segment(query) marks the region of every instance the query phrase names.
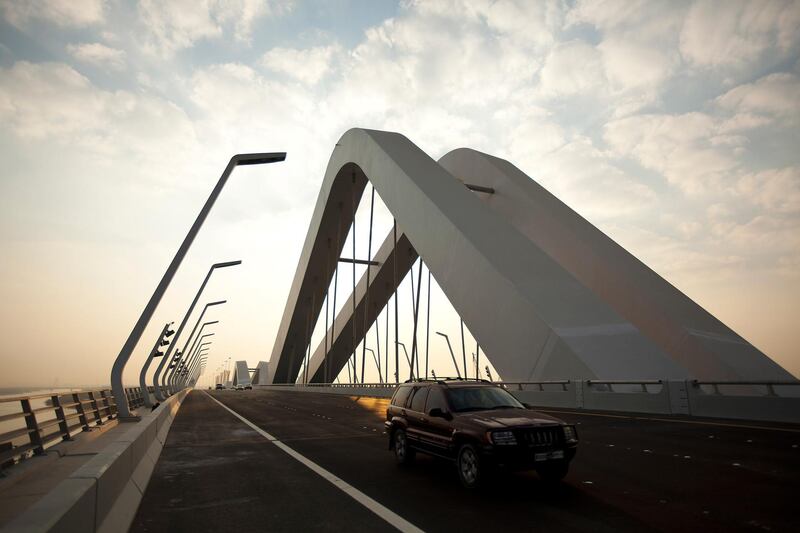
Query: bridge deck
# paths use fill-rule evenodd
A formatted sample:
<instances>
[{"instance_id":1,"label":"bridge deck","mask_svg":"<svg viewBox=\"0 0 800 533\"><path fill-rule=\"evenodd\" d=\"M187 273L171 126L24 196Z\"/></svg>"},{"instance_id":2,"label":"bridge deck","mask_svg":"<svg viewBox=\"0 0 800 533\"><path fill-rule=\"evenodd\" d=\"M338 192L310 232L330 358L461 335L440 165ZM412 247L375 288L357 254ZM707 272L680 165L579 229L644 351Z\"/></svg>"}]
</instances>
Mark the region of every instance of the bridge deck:
<instances>
[{"instance_id":1,"label":"bridge deck","mask_svg":"<svg viewBox=\"0 0 800 533\"><path fill-rule=\"evenodd\" d=\"M581 447L564 484L550 491L532 474L523 473L501 478L489 488L472 494L462 489L449 463L420 456L416 465L408 469L397 468L387 446L382 424L387 401L285 391L219 391L211 395L280 442L270 442L203 392L195 390L180 409L131 531L220 530L340 530L353 531L386 530L392 527L367 507L386 508L425 531L466 530L596 531L697 530L709 531L752 530L797 530L796 496L800 488L800 427L759 428L743 424L694 423L615 415L561 413L561 417L579 424ZM312 469L319 467L347 482L357 494L369 496L376 504L363 505ZM283 445L305 458L305 464L288 455Z\"/></svg>"}]
</instances>

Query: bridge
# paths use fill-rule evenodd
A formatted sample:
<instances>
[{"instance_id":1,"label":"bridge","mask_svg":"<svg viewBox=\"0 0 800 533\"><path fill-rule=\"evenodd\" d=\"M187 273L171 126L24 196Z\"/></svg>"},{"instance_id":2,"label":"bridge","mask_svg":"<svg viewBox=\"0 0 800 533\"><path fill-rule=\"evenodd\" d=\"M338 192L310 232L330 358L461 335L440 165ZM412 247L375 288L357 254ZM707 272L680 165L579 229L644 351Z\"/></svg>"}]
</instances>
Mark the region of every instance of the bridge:
<instances>
[{"instance_id":1,"label":"bridge","mask_svg":"<svg viewBox=\"0 0 800 533\"><path fill-rule=\"evenodd\" d=\"M335 529L424 531L497 528L586 531L797 529L792 497L800 484L800 386L790 374L507 161L469 149L455 149L436 162L405 137L395 133L356 129L346 132L334 148L311 220L270 358L252 367L243 359L218 374L216 383L253 386L253 390L196 390L216 323L205 315L226 301L202 302L203 289L215 270L238 265L238 260L213 264L179 325L165 324L139 375L139 387L123 387L124 369L148 322L227 179L238 165L280 162L285 153L246 154L233 157L113 364L110 389L97 398L52 396L50 406L34 407L30 398L13 399L21 407L1 420L23 420L25 425L0 435L11 474L0 485L6 507L0 514L0 524L11 531L315 530ZM412 468L397 468L390 453L384 427L388 399L399 382L432 378L431 351L431 287L440 288L461 324L461 345L444 334L453 376L470 381L487 377L528 404L576 425L581 438L578 454L564 483L553 488L529 472L501 477L484 491L468 492L459 486L448 461L421 458ZM356 256L357 210L362 201L369 209L366 256ZM373 247L375 197L391 214L391 227ZM405 282L411 285L410 313L400 312L398 292ZM103 437L83 451L78 444L103 423ZM464 330L476 341L468 363ZM35 414L51 411L55 418L40 425ZM89 406L95 414L94 425L85 417ZM12 494L30 494L13 504Z\"/></svg>"}]
</instances>

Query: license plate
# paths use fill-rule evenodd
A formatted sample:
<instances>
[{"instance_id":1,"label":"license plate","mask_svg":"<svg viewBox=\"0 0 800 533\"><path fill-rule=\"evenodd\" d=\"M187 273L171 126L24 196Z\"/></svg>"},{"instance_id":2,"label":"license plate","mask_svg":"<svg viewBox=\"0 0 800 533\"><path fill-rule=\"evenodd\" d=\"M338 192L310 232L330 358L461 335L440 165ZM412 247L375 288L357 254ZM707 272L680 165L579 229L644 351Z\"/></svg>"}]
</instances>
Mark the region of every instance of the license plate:
<instances>
[{"instance_id":1,"label":"license plate","mask_svg":"<svg viewBox=\"0 0 800 533\"><path fill-rule=\"evenodd\" d=\"M548 452L540 453L535 453L534 459L536 462L557 459L564 459L564 453L561 449L557 451Z\"/></svg>"}]
</instances>

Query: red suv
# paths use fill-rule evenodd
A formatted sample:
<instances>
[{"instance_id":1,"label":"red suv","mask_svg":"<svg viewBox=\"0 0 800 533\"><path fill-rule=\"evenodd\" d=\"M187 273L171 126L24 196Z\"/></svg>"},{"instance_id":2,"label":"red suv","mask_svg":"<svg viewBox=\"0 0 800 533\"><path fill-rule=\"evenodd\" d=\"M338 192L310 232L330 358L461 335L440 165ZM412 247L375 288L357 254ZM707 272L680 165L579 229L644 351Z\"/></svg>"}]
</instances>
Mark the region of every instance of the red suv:
<instances>
[{"instance_id":1,"label":"red suv","mask_svg":"<svg viewBox=\"0 0 800 533\"><path fill-rule=\"evenodd\" d=\"M407 382L397 387L387 411L385 423L389 437L389 447L394 451L397 462L402 465L412 462L417 451L455 461L460 480L465 487L474 488L481 484L489 468L534 469L545 481L558 482L567 474L569 463L575 455L579 437L575 427L555 418L530 409L501 387L486 381L441 380Z\"/></svg>"}]
</instances>

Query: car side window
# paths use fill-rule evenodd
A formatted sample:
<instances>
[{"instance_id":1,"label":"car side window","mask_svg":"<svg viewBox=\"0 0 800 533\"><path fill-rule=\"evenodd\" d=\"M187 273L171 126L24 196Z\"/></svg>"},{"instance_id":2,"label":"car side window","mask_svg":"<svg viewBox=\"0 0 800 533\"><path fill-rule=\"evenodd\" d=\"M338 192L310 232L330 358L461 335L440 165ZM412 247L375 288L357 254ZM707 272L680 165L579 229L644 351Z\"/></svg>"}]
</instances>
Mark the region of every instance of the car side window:
<instances>
[{"instance_id":1,"label":"car side window","mask_svg":"<svg viewBox=\"0 0 800 533\"><path fill-rule=\"evenodd\" d=\"M445 412L449 410L446 400L442 391L438 386L431 388L427 397L427 401L425 409L425 413L430 413L431 409L438 408Z\"/></svg>"},{"instance_id":2,"label":"car side window","mask_svg":"<svg viewBox=\"0 0 800 533\"><path fill-rule=\"evenodd\" d=\"M417 412L425 412L425 407L426 399L428 395L429 387L419 387L416 391L411 401L410 409Z\"/></svg>"},{"instance_id":3,"label":"car side window","mask_svg":"<svg viewBox=\"0 0 800 533\"><path fill-rule=\"evenodd\" d=\"M395 393L392 400L392 405L400 407L405 407L407 400L412 389L406 386L407 387L399 387Z\"/></svg>"}]
</instances>

